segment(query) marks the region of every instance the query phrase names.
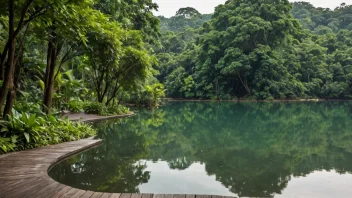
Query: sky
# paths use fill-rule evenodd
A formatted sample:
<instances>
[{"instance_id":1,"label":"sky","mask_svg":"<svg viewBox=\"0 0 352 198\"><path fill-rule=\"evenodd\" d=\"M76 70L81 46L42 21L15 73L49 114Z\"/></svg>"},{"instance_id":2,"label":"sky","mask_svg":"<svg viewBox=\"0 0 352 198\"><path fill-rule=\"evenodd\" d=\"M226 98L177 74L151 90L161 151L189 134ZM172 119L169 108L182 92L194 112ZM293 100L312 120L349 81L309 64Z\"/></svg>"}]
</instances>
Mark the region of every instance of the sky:
<instances>
[{"instance_id":1,"label":"sky","mask_svg":"<svg viewBox=\"0 0 352 198\"><path fill-rule=\"evenodd\" d=\"M170 17L175 15L176 11L180 8L188 7L192 7L198 10L201 14L213 13L215 8L217 5L225 3L226 0L153 0L153 2L157 3L159 6L159 12L154 13L157 15L162 15L166 17ZM316 7L321 7L334 9L342 3L347 3L345 4L351 5L352 4L352 0L299 0L309 2L315 6ZM289 1L293 2L296 0L290 0Z\"/></svg>"}]
</instances>

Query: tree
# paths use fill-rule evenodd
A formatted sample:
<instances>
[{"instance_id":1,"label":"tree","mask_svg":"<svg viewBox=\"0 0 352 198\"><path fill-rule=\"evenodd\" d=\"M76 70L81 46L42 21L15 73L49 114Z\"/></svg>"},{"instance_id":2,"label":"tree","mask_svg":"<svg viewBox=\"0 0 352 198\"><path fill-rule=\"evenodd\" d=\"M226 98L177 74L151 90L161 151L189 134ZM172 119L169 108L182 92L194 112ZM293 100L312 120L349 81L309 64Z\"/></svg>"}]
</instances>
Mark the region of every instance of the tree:
<instances>
[{"instance_id":1,"label":"tree","mask_svg":"<svg viewBox=\"0 0 352 198\"><path fill-rule=\"evenodd\" d=\"M67 61L83 53L79 51L79 47L87 42L86 34L89 29L99 29L100 24L106 22L107 18L97 11L93 9L93 5L91 1L83 0L72 2L68 1L58 8L50 10L49 14L53 20L48 23L46 27L47 37L47 65L44 77L44 83L45 87L44 91L43 104L47 112L50 112L52 107L52 101L54 89L54 81L63 64ZM61 54L63 54L60 63L58 63L58 59ZM66 49L66 53L61 53L65 47ZM60 10L66 9L65 14ZM47 22L45 18L43 23ZM75 30L71 28L75 26Z\"/></svg>"},{"instance_id":2,"label":"tree","mask_svg":"<svg viewBox=\"0 0 352 198\"><path fill-rule=\"evenodd\" d=\"M155 58L148 55L147 51L144 49L144 45L141 34L137 31L125 31L112 24L102 32L91 33L89 37L88 56L88 63L92 65L91 73L92 77L91 84L97 94L97 101L109 105L116 96L121 88L129 86L139 80L143 81L147 76L151 74L152 66L155 62Z\"/></svg>"},{"instance_id":3,"label":"tree","mask_svg":"<svg viewBox=\"0 0 352 198\"><path fill-rule=\"evenodd\" d=\"M16 53L16 39L24 27L28 26L30 22L46 13L47 11L55 1L41 1L27 0L18 2L15 4L13 0L9 0L6 2L2 1L1 4L3 5L7 5L7 10L1 13L6 13L8 17L8 36L6 44L1 55L0 72L0 80L4 80L0 91L0 110L6 101L7 106L4 110L4 117L10 114L14 103L16 91L15 88L15 74L16 66L15 61L18 57L15 57Z\"/></svg>"},{"instance_id":4,"label":"tree","mask_svg":"<svg viewBox=\"0 0 352 198\"><path fill-rule=\"evenodd\" d=\"M201 12L200 14L199 11L191 7L187 7L185 8L181 8L176 12L176 16L181 16L185 18L190 18L197 17L201 16Z\"/></svg>"},{"instance_id":5,"label":"tree","mask_svg":"<svg viewBox=\"0 0 352 198\"><path fill-rule=\"evenodd\" d=\"M155 43L159 37L159 19L153 15L153 11L158 10L158 5L151 0L141 0L137 1L131 0L99 0L97 4L95 4L95 8L100 11L111 16L111 20L121 23L124 29L133 30L138 30L142 32L143 36L145 42L150 43Z\"/></svg>"},{"instance_id":6,"label":"tree","mask_svg":"<svg viewBox=\"0 0 352 198\"><path fill-rule=\"evenodd\" d=\"M288 46L293 41L291 40L299 35L300 27L298 22L290 14L291 4L287 1L278 1L274 3L263 1L240 1L232 0L223 5L218 6L210 23L211 27L200 39L201 50L199 54L198 77L208 84L213 84L214 90L218 98L220 93L241 96L248 96L252 95L253 86L263 91L264 87L259 88L254 79L257 74L263 65L263 59L267 56L273 56L266 54L279 47ZM270 83L283 80L286 81L291 78L284 67L280 67L278 72L287 73L284 75L278 75L276 79ZM262 99L269 98L271 94L268 88L266 91L268 95ZM269 76L260 76L265 79ZM278 57L277 58L272 60L277 61ZM212 74L210 76L205 74Z\"/></svg>"}]
</instances>

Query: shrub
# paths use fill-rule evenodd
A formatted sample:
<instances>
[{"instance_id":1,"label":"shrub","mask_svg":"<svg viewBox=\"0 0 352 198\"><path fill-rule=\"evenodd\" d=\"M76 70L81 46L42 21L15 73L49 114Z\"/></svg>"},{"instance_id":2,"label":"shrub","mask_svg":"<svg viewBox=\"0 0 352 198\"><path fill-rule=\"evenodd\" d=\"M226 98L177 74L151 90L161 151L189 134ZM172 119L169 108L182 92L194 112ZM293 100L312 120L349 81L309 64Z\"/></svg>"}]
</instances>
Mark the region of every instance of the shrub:
<instances>
[{"instance_id":1,"label":"shrub","mask_svg":"<svg viewBox=\"0 0 352 198\"><path fill-rule=\"evenodd\" d=\"M115 106L107 107L109 108L104 107L102 113L101 111L99 115L103 116L107 116L116 115L125 114L129 113L129 109L127 107L120 105L113 105Z\"/></svg>"},{"instance_id":2,"label":"shrub","mask_svg":"<svg viewBox=\"0 0 352 198\"><path fill-rule=\"evenodd\" d=\"M58 137L54 136L53 135L54 139L51 139L52 143L56 143L57 139L60 142L75 141L83 138L87 138L94 135L97 132L89 126L89 125L78 122L73 122L66 120L59 120L56 125L52 125L48 127L48 132L54 134L58 135L56 136Z\"/></svg>"},{"instance_id":3,"label":"shrub","mask_svg":"<svg viewBox=\"0 0 352 198\"><path fill-rule=\"evenodd\" d=\"M85 105L86 103L81 101L75 100L71 100L73 101L69 101L67 104L67 110L71 111L72 112L82 112L80 111L84 110Z\"/></svg>"},{"instance_id":4,"label":"shrub","mask_svg":"<svg viewBox=\"0 0 352 198\"><path fill-rule=\"evenodd\" d=\"M84 106L84 112L88 114L98 114L100 115L105 110L103 104L96 102L92 102L90 103L86 103Z\"/></svg>"},{"instance_id":5,"label":"shrub","mask_svg":"<svg viewBox=\"0 0 352 198\"><path fill-rule=\"evenodd\" d=\"M46 115L45 114L42 110L42 108L40 104L36 103L29 102L23 101L16 101L14 107L15 111L22 113L23 112L34 114L42 115Z\"/></svg>"},{"instance_id":6,"label":"shrub","mask_svg":"<svg viewBox=\"0 0 352 198\"><path fill-rule=\"evenodd\" d=\"M121 105L116 105L107 107L103 104L96 102L92 102L94 103L86 103L84 107L84 112L88 114L96 114L102 116L109 116L114 115L125 114L129 112L129 110L128 108Z\"/></svg>"},{"instance_id":7,"label":"shrub","mask_svg":"<svg viewBox=\"0 0 352 198\"><path fill-rule=\"evenodd\" d=\"M13 117L10 117L8 121L0 121L0 148L2 153L7 153L5 152L20 150L64 142L69 141L78 140L82 138L90 137L97 132L88 125L83 123L73 122L66 120L60 120L55 117L50 115L46 116L37 116L34 114L31 115L24 113Z\"/></svg>"},{"instance_id":8,"label":"shrub","mask_svg":"<svg viewBox=\"0 0 352 198\"><path fill-rule=\"evenodd\" d=\"M155 84L147 85L143 89L129 94L124 94L123 97L123 101L130 103L135 104L138 106L146 106L150 108L156 107L160 105L161 101L161 98L165 96L165 92L164 85L159 83L153 83Z\"/></svg>"},{"instance_id":9,"label":"shrub","mask_svg":"<svg viewBox=\"0 0 352 198\"><path fill-rule=\"evenodd\" d=\"M44 121L38 117L34 114L30 115L26 113L23 113L18 116L10 117L9 116L9 121L5 122L2 122L3 128L2 130L6 132L8 134L15 135L18 137L17 142L21 147L26 148L32 148L36 146L41 143L42 139L41 132L44 129L42 128L45 124Z\"/></svg>"},{"instance_id":10,"label":"shrub","mask_svg":"<svg viewBox=\"0 0 352 198\"><path fill-rule=\"evenodd\" d=\"M0 151L1 155L2 153L6 153L11 151L15 151L16 147L16 142L17 136L13 136L9 138L4 138L0 137Z\"/></svg>"}]
</instances>

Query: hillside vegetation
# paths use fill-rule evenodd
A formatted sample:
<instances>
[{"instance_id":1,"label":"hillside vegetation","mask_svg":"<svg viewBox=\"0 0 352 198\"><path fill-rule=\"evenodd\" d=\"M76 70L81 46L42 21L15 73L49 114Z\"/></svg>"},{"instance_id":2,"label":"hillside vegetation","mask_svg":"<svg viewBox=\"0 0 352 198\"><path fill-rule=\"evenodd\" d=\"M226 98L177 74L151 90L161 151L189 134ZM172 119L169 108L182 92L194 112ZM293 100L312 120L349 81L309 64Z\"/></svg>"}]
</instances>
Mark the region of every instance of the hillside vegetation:
<instances>
[{"instance_id":1,"label":"hillside vegetation","mask_svg":"<svg viewBox=\"0 0 352 198\"><path fill-rule=\"evenodd\" d=\"M305 2L290 3L284 0L279 0L274 2L261 0L248 0L244 1L230 0L223 5L219 5L209 20L209 15L194 14L179 14L169 19L161 18L162 24L162 48L156 52L160 63L158 79L165 84L168 96L180 98L223 99L243 98L258 99L266 99L328 98L351 99L352 83L352 6L343 4L334 10L322 8L316 8L310 4ZM203 25L198 25L204 21Z\"/></svg>"}]
</instances>

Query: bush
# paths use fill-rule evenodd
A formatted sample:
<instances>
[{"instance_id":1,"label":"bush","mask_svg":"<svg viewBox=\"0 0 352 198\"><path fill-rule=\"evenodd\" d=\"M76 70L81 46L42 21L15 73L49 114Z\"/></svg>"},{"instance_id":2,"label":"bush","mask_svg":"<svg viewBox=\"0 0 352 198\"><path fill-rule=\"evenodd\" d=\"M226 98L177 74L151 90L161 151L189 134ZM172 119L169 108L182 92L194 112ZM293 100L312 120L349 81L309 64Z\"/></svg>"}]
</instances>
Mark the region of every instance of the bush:
<instances>
[{"instance_id":1,"label":"bush","mask_svg":"<svg viewBox=\"0 0 352 198\"><path fill-rule=\"evenodd\" d=\"M34 114L31 115L24 113L13 117L10 117L8 121L0 121L0 152L5 153L11 151L24 150L22 149L32 148L69 141L78 140L82 138L90 137L96 133L89 125L81 123L71 122L67 120L60 120L53 116L38 116Z\"/></svg>"},{"instance_id":2,"label":"bush","mask_svg":"<svg viewBox=\"0 0 352 198\"><path fill-rule=\"evenodd\" d=\"M125 101L129 103L135 104L139 106L145 106L151 108L159 106L161 102L161 98L165 96L165 92L164 85L160 83L153 83L155 84L147 85L144 88L144 89L134 92L130 94L124 94L123 97L123 101Z\"/></svg>"},{"instance_id":3,"label":"bush","mask_svg":"<svg viewBox=\"0 0 352 198\"><path fill-rule=\"evenodd\" d=\"M23 101L16 101L14 106L14 110L21 113L24 112L32 114L46 115L45 114L42 110L42 108L40 104L36 103L29 102Z\"/></svg>"},{"instance_id":4,"label":"bush","mask_svg":"<svg viewBox=\"0 0 352 198\"><path fill-rule=\"evenodd\" d=\"M120 105L113 105L115 106L107 107L109 108L105 107L104 106L102 113L101 111L99 115L104 116L118 115L123 114L127 114L129 113L129 109L127 107Z\"/></svg>"},{"instance_id":5,"label":"bush","mask_svg":"<svg viewBox=\"0 0 352 198\"><path fill-rule=\"evenodd\" d=\"M75 100L71 100L73 101L69 101L67 104L67 110L71 111L72 112L79 112L83 111L86 103L81 101Z\"/></svg>"},{"instance_id":6,"label":"bush","mask_svg":"<svg viewBox=\"0 0 352 198\"><path fill-rule=\"evenodd\" d=\"M9 138L4 138L0 137L0 153L6 153L11 151L15 151L16 147L16 144L17 140L16 142L17 137L15 136L13 136Z\"/></svg>"},{"instance_id":7,"label":"bush","mask_svg":"<svg viewBox=\"0 0 352 198\"><path fill-rule=\"evenodd\" d=\"M128 108L121 105L116 105L107 107L103 104L96 102L92 102L94 103L86 103L84 107L84 112L88 114L96 114L102 116L109 116L114 115L125 114L129 113L129 109Z\"/></svg>"},{"instance_id":8,"label":"bush","mask_svg":"<svg viewBox=\"0 0 352 198\"><path fill-rule=\"evenodd\" d=\"M88 114L97 114L99 115L105 111L105 108L103 104L96 102L92 102L90 103L86 103L84 106L84 112Z\"/></svg>"},{"instance_id":9,"label":"bush","mask_svg":"<svg viewBox=\"0 0 352 198\"><path fill-rule=\"evenodd\" d=\"M66 120L59 120L57 124L56 125L52 125L48 127L48 132L52 134L56 134L58 135L53 137L58 139L52 139L53 143L56 143L56 140L60 141L58 142L63 142L79 140L79 139L86 138L93 136L96 132L96 131L86 124L78 122L73 122Z\"/></svg>"}]
</instances>

